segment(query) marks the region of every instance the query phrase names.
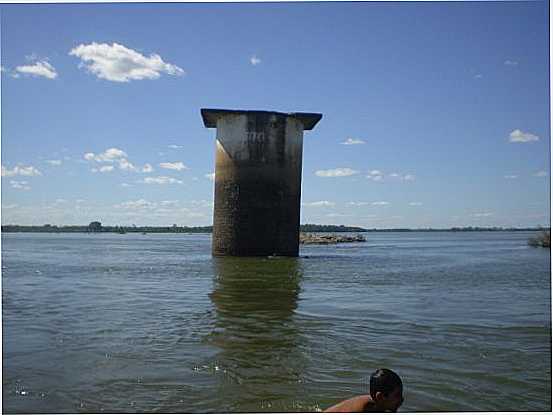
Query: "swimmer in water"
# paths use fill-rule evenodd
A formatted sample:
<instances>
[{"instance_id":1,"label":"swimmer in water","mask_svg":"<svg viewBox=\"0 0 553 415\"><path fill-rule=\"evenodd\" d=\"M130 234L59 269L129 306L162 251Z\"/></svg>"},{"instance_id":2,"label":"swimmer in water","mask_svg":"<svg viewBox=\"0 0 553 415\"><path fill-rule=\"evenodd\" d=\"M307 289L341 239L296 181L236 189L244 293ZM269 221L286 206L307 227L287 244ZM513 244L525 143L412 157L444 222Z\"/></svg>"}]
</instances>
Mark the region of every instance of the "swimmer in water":
<instances>
[{"instance_id":1,"label":"swimmer in water","mask_svg":"<svg viewBox=\"0 0 553 415\"><path fill-rule=\"evenodd\" d=\"M348 412L352 413L361 412L396 412L403 402L403 387L401 379L396 373L388 369L377 369L371 376L370 381L369 394L354 397L341 402L331 407L324 411L338 413Z\"/></svg>"}]
</instances>

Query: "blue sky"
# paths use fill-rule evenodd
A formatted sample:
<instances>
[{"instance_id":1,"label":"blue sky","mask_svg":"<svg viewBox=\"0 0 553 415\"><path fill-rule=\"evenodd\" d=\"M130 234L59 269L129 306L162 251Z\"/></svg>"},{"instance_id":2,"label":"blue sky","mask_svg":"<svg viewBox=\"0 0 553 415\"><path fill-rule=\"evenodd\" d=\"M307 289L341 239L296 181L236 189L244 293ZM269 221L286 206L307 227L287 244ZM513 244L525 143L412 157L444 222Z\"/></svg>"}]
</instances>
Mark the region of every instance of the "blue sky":
<instances>
[{"instance_id":1,"label":"blue sky","mask_svg":"<svg viewBox=\"0 0 553 415\"><path fill-rule=\"evenodd\" d=\"M344 224L370 227L530 226L550 224L549 3L535 2L378 3L102 4L0 5L1 39L2 224L87 224L95 219L109 225L210 225L212 220L215 131L204 127L199 112L202 107L323 113L323 118L314 130L304 133L302 205L302 223Z\"/></svg>"}]
</instances>

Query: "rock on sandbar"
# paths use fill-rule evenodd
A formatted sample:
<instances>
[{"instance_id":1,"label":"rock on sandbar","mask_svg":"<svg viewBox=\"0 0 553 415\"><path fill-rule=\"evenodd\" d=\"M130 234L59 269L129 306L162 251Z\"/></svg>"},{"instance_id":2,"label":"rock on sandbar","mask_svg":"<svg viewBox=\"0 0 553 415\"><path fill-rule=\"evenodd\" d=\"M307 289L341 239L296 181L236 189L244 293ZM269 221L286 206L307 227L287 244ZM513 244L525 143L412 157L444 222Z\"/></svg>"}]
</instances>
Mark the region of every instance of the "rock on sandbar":
<instances>
[{"instance_id":1,"label":"rock on sandbar","mask_svg":"<svg viewBox=\"0 0 553 415\"><path fill-rule=\"evenodd\" d=\"M343 243L362 242L366 242L366 238L359 234L354 236L346 235L324 234L320 235L311 233L300 233L300 244L332 244Z\"/></svg>"}]
</instances>

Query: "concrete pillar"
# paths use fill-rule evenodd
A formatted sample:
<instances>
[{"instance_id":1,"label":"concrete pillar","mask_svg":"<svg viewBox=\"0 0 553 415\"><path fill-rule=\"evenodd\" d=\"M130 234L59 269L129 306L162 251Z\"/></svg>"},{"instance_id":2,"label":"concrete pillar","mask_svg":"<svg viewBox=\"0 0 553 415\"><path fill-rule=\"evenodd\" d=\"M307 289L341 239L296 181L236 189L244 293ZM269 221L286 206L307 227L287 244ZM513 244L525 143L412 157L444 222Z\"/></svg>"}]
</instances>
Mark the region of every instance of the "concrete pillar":
<instances>
[{"instance_id":1,"label":"concrete pillar","mask_svg":"<svg viewBox=\"0 0 553 415\"><path fill-rule=\"evenodd\" d=\"M202 109L201 114L206 128L217 128L216 145L215 190L212 252L213 256L266 256L270 255L299 256L299 232L303 131L312 129L321 118L322 114L306 113L282 113L276 112L210 109Z\"/></svg>"}]
</instances>

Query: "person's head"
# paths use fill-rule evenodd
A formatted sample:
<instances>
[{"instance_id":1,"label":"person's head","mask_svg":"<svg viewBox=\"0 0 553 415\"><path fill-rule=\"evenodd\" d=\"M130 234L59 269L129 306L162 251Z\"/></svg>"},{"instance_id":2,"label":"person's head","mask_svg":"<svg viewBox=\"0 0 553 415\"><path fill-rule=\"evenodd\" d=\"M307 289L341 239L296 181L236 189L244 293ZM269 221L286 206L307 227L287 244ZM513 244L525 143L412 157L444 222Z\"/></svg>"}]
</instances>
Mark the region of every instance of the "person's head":
<instances>
[{"instance_id":1,"label":"person's head","mask_svg":"<svg viewBox=\"0 0 553 415\"><path fill-rule=\"evenodd\" d=\"M383 368L377 370L371 374L370 381L370 386L369 393L377 408L383 411L389 411L396 412L403 402L403 385L399 376L391 370Z\"/></svg>"}]
</instances>

